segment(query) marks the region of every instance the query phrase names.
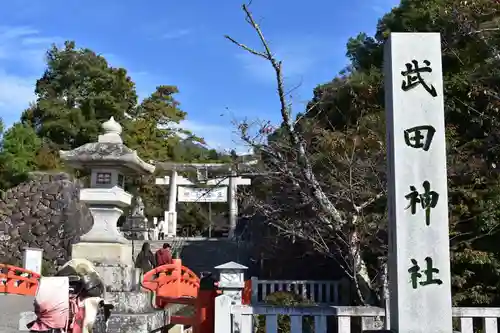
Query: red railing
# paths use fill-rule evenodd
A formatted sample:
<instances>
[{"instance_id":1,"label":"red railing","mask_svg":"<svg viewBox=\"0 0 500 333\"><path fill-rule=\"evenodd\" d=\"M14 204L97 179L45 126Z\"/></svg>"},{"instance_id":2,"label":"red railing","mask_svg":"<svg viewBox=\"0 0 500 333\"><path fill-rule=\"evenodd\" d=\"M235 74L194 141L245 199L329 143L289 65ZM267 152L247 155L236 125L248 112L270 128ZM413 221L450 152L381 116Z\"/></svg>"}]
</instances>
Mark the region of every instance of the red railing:
<instances>
[{"instance_id":1,"label":"red railing","mask_svg":"<svg viewBox=\"0 0 500 333\"><path fill-rule=\"evenodd\" d=\"M146 273L143 279L142 286L147 289L155 292L157 296L165 299L192 298L197 298L200 281L196 274L186 267L182 266L181 259L174 259L172 264L162 265Z\"/></svg>"},{"instance_id":2,"label":"red railing","mask_svg":"<svg viewBox=\"0 0 500 333\"><path fill-rule=\"evenodd\" d=\"M36 292L37 292L40 276L38 273L18 267L4 264L0 264L0 293L14 294L30 296L35 296Z\"/></svg>"},{"instance_id":3,"label":"red railing","mask_svg":"<svg viewBox=\"0 0 500 333\"><path fill-rule=\"evenodd\" d=\"M175 324L190 325L193 329L193 333L214 333L215 298L218 294L218 290L200 290L200 280L196 274L186 267L182 266L181 259L174 259L173 264L164 265L156 268L146 273L142 283L143 287L156 293L156 307L163 308L170 304L183 304L193 306L195 311L194 316L182 316L172 315L170 323Z\"/></svg>"}]
</instances>

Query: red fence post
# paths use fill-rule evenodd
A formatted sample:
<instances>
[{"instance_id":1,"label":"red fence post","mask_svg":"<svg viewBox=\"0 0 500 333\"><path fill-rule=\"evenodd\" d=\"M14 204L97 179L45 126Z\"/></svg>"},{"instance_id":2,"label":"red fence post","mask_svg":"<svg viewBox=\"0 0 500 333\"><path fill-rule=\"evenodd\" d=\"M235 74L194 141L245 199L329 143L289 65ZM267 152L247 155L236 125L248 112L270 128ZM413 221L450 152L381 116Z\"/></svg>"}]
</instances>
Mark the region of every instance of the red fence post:
<instances>
[{"instance_id":1,"label":"red fence post","mask_svg":"<svg viewBox=\"0 0 500 333\"><path fill-rule=\"evenodd\" d=\"M193 333L214 333L215 315L215 299L219 294L217 290L200 290L196 305L196 321Z\"/></svg>"},{"instance_id":2,"label":"red fence post","mask_svg":"<svg viewBox=\"0 0 500 333\"><path fill-rule=\"evenodd\" d=\"M171 297L181 297L181 288L182 268L182 263L181 259L173 259L172 262L174 266L174 270L172 272L172 277L176 279L174 283L175 287L175 295L171 295Z\"/></svg>"},{"instance_id":3,"label":"red fence post","mask_svg":"<svg viewBox=\"0 0 500 333\"><path fill-rule=\"evenodd\" d=\"M252 289L252 281L250 280L246 280L244 283L244 288L242 294L242 304L245 305L251 305Z\"/></svg>"},{"instance_id":4,"label":"red fence post","mask_svg":"<svg viewBox=\"0 0 500 333\"><path fill-rule=\"evenodd\" d=\"M193 324L193 333L214 333L215 315L215 299L220 293L218 289L216 280L210 275L203 277L200 281L200 287L195 305L196 309L195 319Z\"/></svg>"}]
</instances>

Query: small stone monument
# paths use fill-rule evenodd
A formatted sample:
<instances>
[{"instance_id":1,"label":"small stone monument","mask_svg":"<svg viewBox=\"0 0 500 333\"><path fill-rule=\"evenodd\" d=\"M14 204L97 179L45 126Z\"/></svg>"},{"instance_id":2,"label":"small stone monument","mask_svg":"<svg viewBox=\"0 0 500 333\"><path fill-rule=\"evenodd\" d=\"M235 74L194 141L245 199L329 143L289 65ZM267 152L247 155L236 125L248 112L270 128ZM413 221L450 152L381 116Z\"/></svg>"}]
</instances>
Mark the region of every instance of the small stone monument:
<instances>
[{"instance_id":1,"label":"small stone monument","mask_svg":"<svg viewBox=\"0 0 500 333\"><path fill-rule=\"evenodd\" d=\"M138 175L153 174L155 167L145 162L138 157L136 151L130 149L123 142L121 137L122 127L112 117L102 125L105 134L100 135L97 142L89 143L70 151L60 151L61 159L68 165L77 169L90 170L91 174L91 187L81 190L79 199L88 205L94 220L93 228L81 238L81 242L73 245L72 250L72 258L83 258L92 262L106 285L105 300L115 306L113 313L108 322L107 332L136 333L155 331L167 325L169 316L167 310L156 310L152 308L150 293L141 291L138 279L139 275L134 266L134 261L131 243L118 231L117 222L123 212L123 208L130 206L132 195L124 190L125 175Z\"/></svg>"},{"instance_id":2,"label":"small stone monument","mask_svg":"<svg viewBox=\"0 0 500 333\"><path fill-rule=\"evenodd\" d=\"M429 332L452 333L452 313L450 267L446 155L441 44L440 33L391 33L385 48L385 78L388 166L389 246L389 264L390 328L400 333L425 333Z\"/></svg>"},{"instance_id":3,"label":"small stone monument","mask_svg":"<svg viewBox=\"0 0 500 333\"><path fill-rule=\"evenodd\" d=\"M139 216L144 217L144 211L145 207L142 198L138 195L134 197L135 199L135 201L132 212L132 216Z\"/></svg>"},{"instance_id":4,"label":"small stone monument","mask_svg":"<svg viewBox=\"0 0 500 333\"><path fill-rule=\"evenodd\" d=\"M149 240L149 230L148 221L144 214L145 207L142 199L138 194L134 198L134 202L132 211L131 216L127 217L125 222L121 229L126 238L132 240Z\"/></svg>"}]
</instances>

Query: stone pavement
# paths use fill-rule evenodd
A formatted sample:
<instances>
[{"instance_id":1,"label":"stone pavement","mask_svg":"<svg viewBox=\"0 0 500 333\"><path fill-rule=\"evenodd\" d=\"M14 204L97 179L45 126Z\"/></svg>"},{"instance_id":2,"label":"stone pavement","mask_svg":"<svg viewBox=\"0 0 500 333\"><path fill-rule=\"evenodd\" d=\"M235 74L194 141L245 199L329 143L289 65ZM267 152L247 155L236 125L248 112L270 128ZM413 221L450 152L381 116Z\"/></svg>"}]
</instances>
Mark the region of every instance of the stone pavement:
<instances>
[{"instance_id":1,"label":"stone pavement","mask_svg":"<svg viewBox=\"0 0 500 333\"><path fill-rule=\"evenodd\" d=\"M20 313L26 311L33 311L33 303L34 297L23 296L13 295L8 295L0 294L0 333L19 333L18 326Z\"/></svg>"}]
</instances>

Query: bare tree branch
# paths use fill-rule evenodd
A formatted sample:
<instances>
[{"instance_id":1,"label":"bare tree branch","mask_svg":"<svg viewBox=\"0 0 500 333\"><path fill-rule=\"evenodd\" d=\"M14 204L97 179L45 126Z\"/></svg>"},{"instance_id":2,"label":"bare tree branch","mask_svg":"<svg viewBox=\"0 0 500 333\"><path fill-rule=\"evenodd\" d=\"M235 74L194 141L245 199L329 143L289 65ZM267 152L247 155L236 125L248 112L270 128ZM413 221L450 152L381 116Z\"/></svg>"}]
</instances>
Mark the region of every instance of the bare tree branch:
<instances>
[{"instance_id":1,"label":"bare tree branch","mask_svg":"<svg viewBox=\"0 0 500 333\"><path fill-rule=\"evenodd\" d=\"M255 21L247 6L243 4L242 8L249 22L258 35L265 52L258 52L247 47L228 36L226 36L229 40L251 53L262 57L269 60L275 72L278 88L278 92L281 108L281 114L283 121L283 125L288 132L293 145L297 146L299 159L303 166L301 169L303 176L310 182L309 186L324 211L340 225L344 224L345 222L340 213L332 203L328 199L324 193L312 170L312 166L306 153L305 145L298 134L295 130L291 117L285 93L281 62L276 60L271 51L269 45L262 32L259 26ZM327 220L330 225L332 223ZM339 226L335 226L337 229Z\"/></svg>"}]
</instances>

